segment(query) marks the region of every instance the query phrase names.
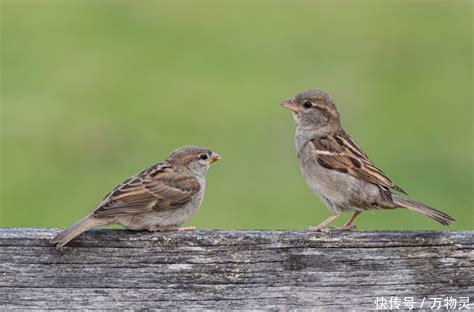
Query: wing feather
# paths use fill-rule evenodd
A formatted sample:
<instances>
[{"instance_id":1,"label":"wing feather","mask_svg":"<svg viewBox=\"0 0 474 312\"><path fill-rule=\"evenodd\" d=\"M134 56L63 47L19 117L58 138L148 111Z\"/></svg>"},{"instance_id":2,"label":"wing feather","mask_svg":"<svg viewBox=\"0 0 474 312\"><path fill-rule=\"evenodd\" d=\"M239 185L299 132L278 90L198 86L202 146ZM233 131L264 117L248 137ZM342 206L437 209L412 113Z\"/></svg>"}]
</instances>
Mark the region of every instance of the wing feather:
<instances>
[{"instance_id":1,"label":"wing feather","mask_svg":"<svg viewBox=\"0 0 474 312\"><path fill-rule=\"evenodd\" d=\"M316 151L318 163L325 168L348 174L379 186L386 189L391 188L405 194L407 193L395 184L378 168L371 162L367 156L355 142L352 138L350 138L343 130L334 136L327 136L316 138L311 141Z\"/></svg>"},{"instance_id":2,"label":"wing feather","mask_svg":"<svg viewBox=\"0 0 474 312\"><path fill-rule=\"evenodd\" d=\"M154 210L161 210L175 207L175 206L184 204L192 199L200 191L200 184L196 177L188 173L177 173L171 165L159 163L151 167L124 181L105 197L101 204L94 210L93 214L97 217L109 217L126 216L145 213Z\"/></svg>"}]
</instances>

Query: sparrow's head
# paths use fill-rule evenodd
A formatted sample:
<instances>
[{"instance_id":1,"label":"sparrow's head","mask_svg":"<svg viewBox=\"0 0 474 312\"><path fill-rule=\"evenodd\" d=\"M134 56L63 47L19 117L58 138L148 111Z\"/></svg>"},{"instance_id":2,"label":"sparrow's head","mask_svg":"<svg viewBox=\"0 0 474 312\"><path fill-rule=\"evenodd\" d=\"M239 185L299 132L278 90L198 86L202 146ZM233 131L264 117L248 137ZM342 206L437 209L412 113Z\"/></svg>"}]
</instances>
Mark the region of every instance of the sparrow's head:
<instances>
[{"instance_id":1,"label":"sparrow's head","mask_svg":"<svg viewBox=\"0 0 474 312\"><path fill-rule=\"evenodd\" d=\"M200 175L204 175L207 171L211 164L221 159L221 156L218 154L213 152L207 148L199 146L186 146L177 149L173 151L166 161L172 165L181 166L187 168L195 173Z\"/></svg>"},{"instance_id":2,"label":"sparrow's head","mask_svg":"<svg viewBox=\"0 0 474 312\"><path fill-rule=\"evenodd\" d=\"M333 101L328 94L320 90L307 90L309 91L304 91L292 98L282 102L281 105L292 112L295 120L299 126L306 128L312 127L313 128L319 128L330 125L339 126L340 121L339 118L339 114Z\"/></svg>"}]
</instances>

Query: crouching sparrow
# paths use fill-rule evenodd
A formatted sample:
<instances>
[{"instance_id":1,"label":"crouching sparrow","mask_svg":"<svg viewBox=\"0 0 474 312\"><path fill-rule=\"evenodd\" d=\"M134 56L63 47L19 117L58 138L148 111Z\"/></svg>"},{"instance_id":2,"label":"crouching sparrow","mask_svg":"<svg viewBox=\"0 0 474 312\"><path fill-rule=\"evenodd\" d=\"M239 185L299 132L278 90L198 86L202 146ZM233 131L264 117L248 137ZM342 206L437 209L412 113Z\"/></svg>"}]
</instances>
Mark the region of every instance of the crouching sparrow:
<instances>
[{"instance_id":1,"label":"crouching sparrow","mask_svg":"<svg viewBox=\"0 0 474 312\"><path fill-rule=\"evenodd\" d=\"M340 229L347 230L354 229L352 222L362 211L377 209L393 209L399 207L406 208L423 214L435 220L444 225L450 224L454 219L448 215L431 207L393 193L392 190L407 195L403 189L396 185L378 168L371 162L367 156L349 135L341 128L339 114L333 101L328 94L319 90L310 90L301 93L292 98L280 104L291 111L297 124L295 139L296 152L302 174L310 188L334 214L317 226L306 228L311 231L320 231L326 229L327 225L346 211L354 211L353 217Z\"/></svg>"},{"instance_id":2,"label":"crouching sparrow","mask_svg":"<svg viewBox=\"0 0 474 312\"><path fill-rule=\"evenodd\" d=\"M222 157L206 148L197 146L186 146L176 150L163 162L154 165L125 180L111 191L95 209L86 217L57 235L51 241L59 248L65 245L71 240L83 232L95 227L113 224L118 224L132 230L168 231L192 230L196 227L181 228L179 226L186 222L198 209L201 205L206 186L205 175L211 164Z\"/></svg>"}]
</instances>

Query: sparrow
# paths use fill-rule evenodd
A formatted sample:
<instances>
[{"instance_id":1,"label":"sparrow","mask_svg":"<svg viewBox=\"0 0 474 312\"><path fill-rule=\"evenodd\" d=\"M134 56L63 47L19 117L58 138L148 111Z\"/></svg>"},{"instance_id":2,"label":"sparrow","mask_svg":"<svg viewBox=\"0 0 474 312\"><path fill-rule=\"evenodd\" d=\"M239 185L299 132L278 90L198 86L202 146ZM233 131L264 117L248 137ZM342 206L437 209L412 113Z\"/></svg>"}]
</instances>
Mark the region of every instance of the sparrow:
<instances>
[{"instance_id":1,"label":"sparrow","mask_svg":"<svg viewBox=\"0 0 474 312\"><path fill-rule=\"evenodd\" d=\"M352 223L360 213L368 210L383 209L405 208L415 211L433 219L444 225L448 225L455 220L445 213L396 193L408 195L403 189L398 186L370 161L367 155L341 126L339 113L334 102L328 94L320 90L308 90L300 93L294 97L280 103L285 108L290 110L297 124L295 139L295 146L301 172L309 187L329 209L333 214L319 225L308 227L308 231L319 231L328 230L327 226L344 212L350 211L354 212L352 218L339 229L345 230L357 229Z\"/></svg>"},{"instance_id":2,"label":"sparrow","mask_svg":"<svg viewBox=\"0 0 474 312\"><path fill-rule=\"evenodd\" d=\"M56 244L59 249L80 234L92 228L112 224L119 224L130 230L169 231L179 231L194 230L196 227L179 227L184 223L200 208L205 190L206 185L205 176L211 164L221 159L220 155L200 146L186 146L173 151L167 159L148 168L127 179L113 189L89 215L63 231L51 240L51 243Z\"/></svg>"}]
</instances>

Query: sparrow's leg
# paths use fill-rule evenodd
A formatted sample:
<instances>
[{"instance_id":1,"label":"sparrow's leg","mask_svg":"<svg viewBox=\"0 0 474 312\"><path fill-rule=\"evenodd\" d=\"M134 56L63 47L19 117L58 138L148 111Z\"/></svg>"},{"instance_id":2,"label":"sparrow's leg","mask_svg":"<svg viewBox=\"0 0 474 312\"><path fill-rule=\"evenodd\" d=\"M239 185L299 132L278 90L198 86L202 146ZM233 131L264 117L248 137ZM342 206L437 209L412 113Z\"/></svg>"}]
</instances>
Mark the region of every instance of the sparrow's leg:
<instances>
[{"instance_id":1,"label":"sparrow's leg","mask_svg":"<svg viewBox=\"0 0 474 312\"><path fill-rule=\"evenodd\" d=\"M312 226L308 227L305 229L306 231L317 232L324 231L328 224L330 223L341 215L340 213L335 213L320 224L317 226Z\"/></svg>"},{"instance_id":2,"label":"sparrow's leg","mask_svg":"<svg viewBox=\"0 0 474 312\"><path fill-rule=\"evenodd\" d=\"M158 232L177 231L192 231L196 229L196 227L194 226L185 227L169 226L154 226L147 229L147 230L151 232Z\"/></svg>"},{"instance_id":3,"label":"sparrow's leg","mask_svg":"<svg viewBox=\"0 0 474 312\"><path fill-rule=\"evenodd\" d=\"M355 218L362 212L360 211L356 211L350 220L341 227L340 230L356 230L357 228L356 226L351 223L355 220Z\"/></svg>"}]
</instances>

